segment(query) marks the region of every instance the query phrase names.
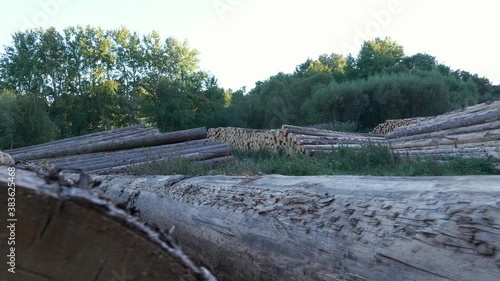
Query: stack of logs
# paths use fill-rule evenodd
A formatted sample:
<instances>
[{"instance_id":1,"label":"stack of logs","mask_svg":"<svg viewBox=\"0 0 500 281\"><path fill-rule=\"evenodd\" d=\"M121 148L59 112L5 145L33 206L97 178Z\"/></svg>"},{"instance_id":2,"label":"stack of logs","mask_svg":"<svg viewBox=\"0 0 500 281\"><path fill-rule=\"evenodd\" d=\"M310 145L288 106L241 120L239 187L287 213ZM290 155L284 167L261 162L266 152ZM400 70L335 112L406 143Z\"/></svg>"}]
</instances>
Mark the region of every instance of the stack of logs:
<instances>
[{"instance_id":1,"label":"stack of logs","mask_svg":"<svg viewBox=\"0 0 500 281\"><path fill-rule=\"evenodd\" d=\"M55 167L63 169L79 169L96 173L126 172L133 168L162 161L166 161L176 158L182 158L200 164L214 165L232 159L230 147L222 142L207 139L207 128L198 128L161 134L157 129L140 125L135 126L112 130L65 139L44 144L7 151L15 160L28 160L34 163L50 167Z\"/></svg>"},{"instance_id":2,"label":"stack of logs","mask_svg":"<svg viewBox=\"0 0 500 281\"><path fill-rule=\"evenodd\" d=\"M405 126L413 125L417 124L418 121L422 120L422 118L409 118L405 119L390 119L376 126L370 134L385 135L393 131L397 128Z\"/></svg>"},{"instance_id":3,"label":"stack of logs","mask_svg":"<svg viewBox=\"0 0 500 281\"><path fill-rule=\"evenodd\" d=\"M435 158L441 158L445 156L473 157L480 158L487 156L500 159L500 100L491 102L480 104L434 117L430 117L420 120L417 125L397 128L386 136L390 145L396 154L415 156L429 156Z\"/></svg>"},{"instance_id":4,"label":"stack of logs","mask_svg":"<svg viewBox=\"0 0 500 281\"><path fill-rule=\"evenodd\" d=\"M281 150L290 155L298 153L309 155L320 153L330 153L334 148L345 147L360 147L366 144L387 145L383 136L368 134L352 133L340 132L288 125L283 125L281 129L275 130L256 130L241 128L235 128L231 127L210 129L208 133L209 138L222 141L234 148L244 150L256 150L265 149L274 152Z\"/></svg>"}]
</instances>

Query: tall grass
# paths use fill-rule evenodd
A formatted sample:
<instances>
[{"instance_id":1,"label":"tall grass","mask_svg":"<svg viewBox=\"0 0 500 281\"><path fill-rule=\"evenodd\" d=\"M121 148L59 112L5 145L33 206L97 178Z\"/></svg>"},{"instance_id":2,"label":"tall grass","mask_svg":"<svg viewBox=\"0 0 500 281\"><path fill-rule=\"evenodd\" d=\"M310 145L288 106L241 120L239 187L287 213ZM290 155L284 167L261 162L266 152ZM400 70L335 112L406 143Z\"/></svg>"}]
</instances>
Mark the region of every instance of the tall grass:
<instances>
[{"instance_id":1,"label":"tall grass","mask_svg":"<svg viewBox=\"0 0 500 281\"><path fill-rule=\"evenodd\" d=\"M342 147L334 150L330 153L311 157L303 155L287 156L283 152L273 153L266 151L232 151L238 160L234 162L222 164L215 168L206 166L194 165L185 160L179 159L155 163L131 170L131 173L143 175L169 175L173 174L194 175L239 175L276 174L302 176L311 175L361 175L384 176L441 176L464 175L491 175L500 174L495 168L492 159L469 159L453 157L444 158L437 161L427 158L415 158L399 157L393 154L391 150L385 147L368 145L360 148L348 148Z\"/></svg>"}]
</instances>

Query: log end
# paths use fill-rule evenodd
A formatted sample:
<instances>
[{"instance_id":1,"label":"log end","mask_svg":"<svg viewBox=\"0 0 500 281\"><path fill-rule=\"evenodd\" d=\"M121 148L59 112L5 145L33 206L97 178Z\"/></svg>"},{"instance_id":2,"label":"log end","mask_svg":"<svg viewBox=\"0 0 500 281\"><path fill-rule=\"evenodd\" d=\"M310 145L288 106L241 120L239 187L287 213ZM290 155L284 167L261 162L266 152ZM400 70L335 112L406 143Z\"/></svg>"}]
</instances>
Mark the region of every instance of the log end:
<instances>
[{"instance_id":1,"label":"log end","mask_svg":"<svg viewBox=\"0 0 500 281\"><path fill-rule=\"evenodd\" d=\"M8 153L0 151L0 165L14 165L15 163L14 159Z\"/></svg>"}]
</instances>

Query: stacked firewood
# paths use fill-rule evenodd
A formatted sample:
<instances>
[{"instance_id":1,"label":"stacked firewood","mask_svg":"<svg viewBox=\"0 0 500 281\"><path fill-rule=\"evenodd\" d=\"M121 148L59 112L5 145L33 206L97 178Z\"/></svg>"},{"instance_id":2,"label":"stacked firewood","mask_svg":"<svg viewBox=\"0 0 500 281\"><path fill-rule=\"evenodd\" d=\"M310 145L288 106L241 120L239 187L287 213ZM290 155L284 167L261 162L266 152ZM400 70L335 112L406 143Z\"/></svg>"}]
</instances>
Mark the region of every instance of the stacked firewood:
<instances>
[{"instance_id":1,"label":"stacked firewood","mask_svg":"<svg viewBox=\"0 0 500 281\"><path fill-rule=\"evenodd\" d=\"M390 145L396 153L404 155L415 156L430 156L434 158L441 158L445 156L477 157L479 158L489 156L500 159L500 100L476 105L419 121L417 125L398 128L386 135Z\"/></svg>"},{"instance_id":2,"label":"stacked firewood","mask_svg":"<svg viewBox=\"0 0 500 281\"><path fill-rule=\"evenodd\" d=\"M275 152L281 150L288 154L294 154L298 153L311 155L318 153L326 153L331 152L333 148L344 147L359 147L366 144L386 145L384 137L375 135L354 133L339 132L319 129L308 127L303 127L288 125L283 125L281 129L275 130L256 130L241 128L219 128L209 129L208 136L213 139L221 141L236 149L249 150L258 150L263 149Z\"/></svg>"},{"instance_id":3,"label":"stacked firewood","mask_svg":"<svg viewBox=\"0 0 500 281\"><path fill-rule=\"evenodd\" d=\"M393 131L397 128L405 126L415 125L420 120L422 120L422 118L408 118L406 119L390 119L378 125L372 130L371 134L385 135Z\"/></svg>"},{"instance_id":4,"label":"stacked firewood","mask_svg":"<svg viewBox=\"0 0 500 281\"><path fill-rule=\"evenodd\" d=\"M230 146L221 142L207 139L207 128L198 128L161 134L157 129L140 125L130 127L112 130L71 138L61 140L49 143L6 151L16 160L28 160L33 163L63 169L79 169L87 171L104 173L115 172L123 172L148 164L180 158L199 164L213 165L232 159Z\"/></svg>"}]
</instances>

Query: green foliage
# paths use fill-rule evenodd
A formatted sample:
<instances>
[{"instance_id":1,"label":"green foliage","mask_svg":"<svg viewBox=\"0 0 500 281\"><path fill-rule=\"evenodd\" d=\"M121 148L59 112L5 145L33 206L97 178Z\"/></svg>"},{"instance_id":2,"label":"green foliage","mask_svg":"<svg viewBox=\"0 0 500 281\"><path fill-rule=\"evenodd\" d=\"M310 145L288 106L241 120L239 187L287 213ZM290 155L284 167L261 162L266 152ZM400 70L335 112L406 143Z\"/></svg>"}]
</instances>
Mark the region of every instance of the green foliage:
<instances>
[{"instance_id":1,"label":"green foliage","mask_svg":"<svg viewBox=\"0 0 500 281\"><path fill-rule=\"evenodd\" d=\"M2 134L0 137L0 149L7 149L37 144L47 142L55 139L57 129L54 123L50 120L45 103L39 98L32 95L16 97L12 92L3 92L0 96L0 130Z\"/></svg>"}]
</instances>

